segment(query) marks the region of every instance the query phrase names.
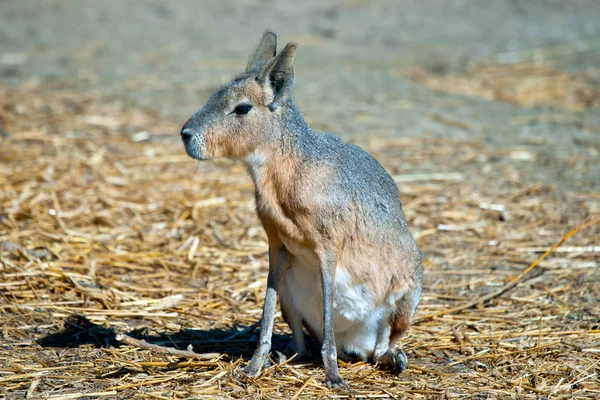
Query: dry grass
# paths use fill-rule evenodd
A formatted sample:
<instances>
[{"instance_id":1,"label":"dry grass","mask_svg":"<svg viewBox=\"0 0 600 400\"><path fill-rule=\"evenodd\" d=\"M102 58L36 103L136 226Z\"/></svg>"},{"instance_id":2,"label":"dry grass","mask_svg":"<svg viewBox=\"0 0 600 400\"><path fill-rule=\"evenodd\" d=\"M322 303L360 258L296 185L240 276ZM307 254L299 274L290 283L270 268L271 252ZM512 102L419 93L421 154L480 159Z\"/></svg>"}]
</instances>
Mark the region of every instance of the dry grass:
<instances>
[{"instance_id":1,"label":"dry grass","mask_svg":"<svg viewBox=\"0 0 600 400\"><path fill-rule=\"evenodd\" d=\"M480 66L475 68L467 74L452 74L444 76L436 76L417 71L412 74L412 79L433 90L469 96L480 97L484 99L511 102L523 107L550 106L571 111L581 111L600 106L600 87L592 82L598 79L598 71L590 69L589 74L574 75L566 73L547 63L525 64L520 64Z\"/></svg>"},{"instance_id":2,"label":"dry grass","mask_svg":"<svg viewBox=\"0 0 600 400\"><path fill-rule=\"evenodd\" d=\"M341 373L352 386L350 391L329 391L324 387L322 366L317 358L313 363L273 365L252 381L232 373L252 355L265 287L268 243L255 215L251 182L239 164L197 164L186 156L176 136L180 124L163 122L151 114L128 111L124 105L56 88L46 97L33 88L0 89L0 270L0 396L11 398L293 398L573 398L600 398L599 225L587 225L546 258L513 289L483 304L450 314L440 312L475 300L502 287L588 216L600 216L600 193L561 192L552 186L528 183L509 150L484 150L478 144L419 138L362 142L399 181L406 215L425 257L425 289L416 322L403 342L411 366L401 376L394 376L362 363L340 363ZM222 354L209 360L184 360L117 343L113 337L120 331L155 344ZM289 338L289 329L277 315L273 347L280 350ZM595 165L589 159L574 166L583 168Z\"/></svg>"}]
</instances>

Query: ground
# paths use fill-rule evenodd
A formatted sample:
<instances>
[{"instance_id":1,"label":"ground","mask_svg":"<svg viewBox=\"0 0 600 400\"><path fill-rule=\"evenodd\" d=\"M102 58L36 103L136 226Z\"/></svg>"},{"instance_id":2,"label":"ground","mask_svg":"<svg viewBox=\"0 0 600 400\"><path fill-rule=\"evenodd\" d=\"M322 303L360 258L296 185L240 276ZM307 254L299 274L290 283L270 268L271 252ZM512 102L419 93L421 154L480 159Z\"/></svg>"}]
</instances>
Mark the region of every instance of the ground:
<instances>
[{"instance_id":1,"label":"ground","mask_svg":"<svg viewBox=\"0 0 600 400\"><path fill-rule=\"evenodd\" d=\"M11 398L371 398L599 398L600 394L599 226L600 208L600 69L600 10L593 1L395 2L342 1L327 6L317 2L192 2L4 1L0 27L0 318L0 396ZM234 373L248 361L256 342L267 271L266 238L254 213L252 182L238 163L201 164L187 158L176 132L216 86L242 70L247 56L265 28L276 29L282 43L292 39L300 44L296 63L298 103L314 129L333 132L371 151L398 183L407 219L426 260L424 291L417 318L403 344L410 367L398 377L361 363L340 363L340 372L351 385L351 390L327 391L320 362L272 364L254 381ZM193 362L118 343L114 335L121 332L153 343L217 355ZM289 339L289 329L277 315L274 348L281 351ZM519 275L569 232L574 234L525 274ZM516 287L499 292L516 279Z\"/></svg>"}]
</instances>

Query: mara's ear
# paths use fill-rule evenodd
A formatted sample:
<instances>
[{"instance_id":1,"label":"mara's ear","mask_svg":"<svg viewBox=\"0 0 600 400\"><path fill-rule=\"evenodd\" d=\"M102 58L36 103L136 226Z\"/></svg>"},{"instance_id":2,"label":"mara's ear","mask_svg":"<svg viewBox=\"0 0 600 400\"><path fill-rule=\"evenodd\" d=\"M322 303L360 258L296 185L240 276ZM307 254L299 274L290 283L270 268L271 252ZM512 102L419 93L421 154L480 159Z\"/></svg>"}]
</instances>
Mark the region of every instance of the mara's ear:
<instances>
[{"instance_id":1,"label":"mara's ear","mask_svg":"<svg viewBox=\"0 0 600 400\"><path fill-rule=\"evenodd\" d=\"M252 54L248 62L246 69L246 73L259 73L266 63L275 56L277 45L277 38L274 32L270 31L266 31L263 35L260 42Z\"/></svg>"},{"instance_id":2,"label":"mara's ear","mask_svg":"<svg viewBox=\"0 0 600 400\"><path fill-rule=\"evenodd\" d=\"M294 58L297 46L295 43L288 43L284 49L267 63L262 69L256 80L262 84L268 83L272 88L274 92L274 97L273 101L269 106L270 111L274 111L286 102L291 95L295 81L295 75L293 65Z\"/></svg>"}]
</instances>

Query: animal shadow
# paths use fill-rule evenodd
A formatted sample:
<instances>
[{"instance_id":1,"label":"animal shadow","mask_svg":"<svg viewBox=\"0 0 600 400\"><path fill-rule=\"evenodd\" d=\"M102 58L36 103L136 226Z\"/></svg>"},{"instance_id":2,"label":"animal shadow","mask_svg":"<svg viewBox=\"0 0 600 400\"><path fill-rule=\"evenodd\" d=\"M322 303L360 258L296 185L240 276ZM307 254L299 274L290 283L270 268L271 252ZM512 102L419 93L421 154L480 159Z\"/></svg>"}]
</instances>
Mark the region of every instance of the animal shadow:
<instances>
[{"instance_id":1,"label":"animal shadow","mask_svg":"<svg viewBox=\"0 0 600 400\"><path fill-rule=\"evenodd\" d=\"M175 333L165 333L157 332L153 334L146 328L134 330L125 334L137 339L142 339L149 343L166 347L175 347L186 350L191 343L195 353L218 353L229 359L237 359L241 357L247 361L251 358L258 339L259 329L254 325L249 327L204 330L194 329L184 329ZM98 348L103 347L121 347L125 345L115 339L116 331L112 328L107 328L94 323L85 317L77 315L71 315L66 319L62 330L43 337L35 341L41 346L47 348L74 348L84 345L93 345ZM272 341L272 352L278 351L283 352L285 347L291 340L291 334L273 334ZM309 337L305 337L307 344L312 354L319 354L319 344Z\"/></svg>"}]
</instances>

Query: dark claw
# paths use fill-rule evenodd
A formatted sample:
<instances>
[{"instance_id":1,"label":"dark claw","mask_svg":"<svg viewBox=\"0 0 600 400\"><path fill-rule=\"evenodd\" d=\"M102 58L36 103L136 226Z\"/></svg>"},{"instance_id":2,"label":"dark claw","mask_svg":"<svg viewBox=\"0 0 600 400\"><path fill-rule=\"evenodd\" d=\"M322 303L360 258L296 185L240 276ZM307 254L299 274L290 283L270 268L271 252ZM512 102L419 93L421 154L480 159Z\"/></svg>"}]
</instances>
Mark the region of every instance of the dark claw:
<instances>
[{"instance_id":1,"label":"dark claw","mask_svg":"<svg viewBox=\"0 0 600 400\"><path fill-rule=\"evenodd\" d=\"M404 371L407 367L408 363L407 358L405 354L402 349L396 349L396 350L392 352L392 368L394 373L398 374Z\"/></svg>"}]
</instances>

